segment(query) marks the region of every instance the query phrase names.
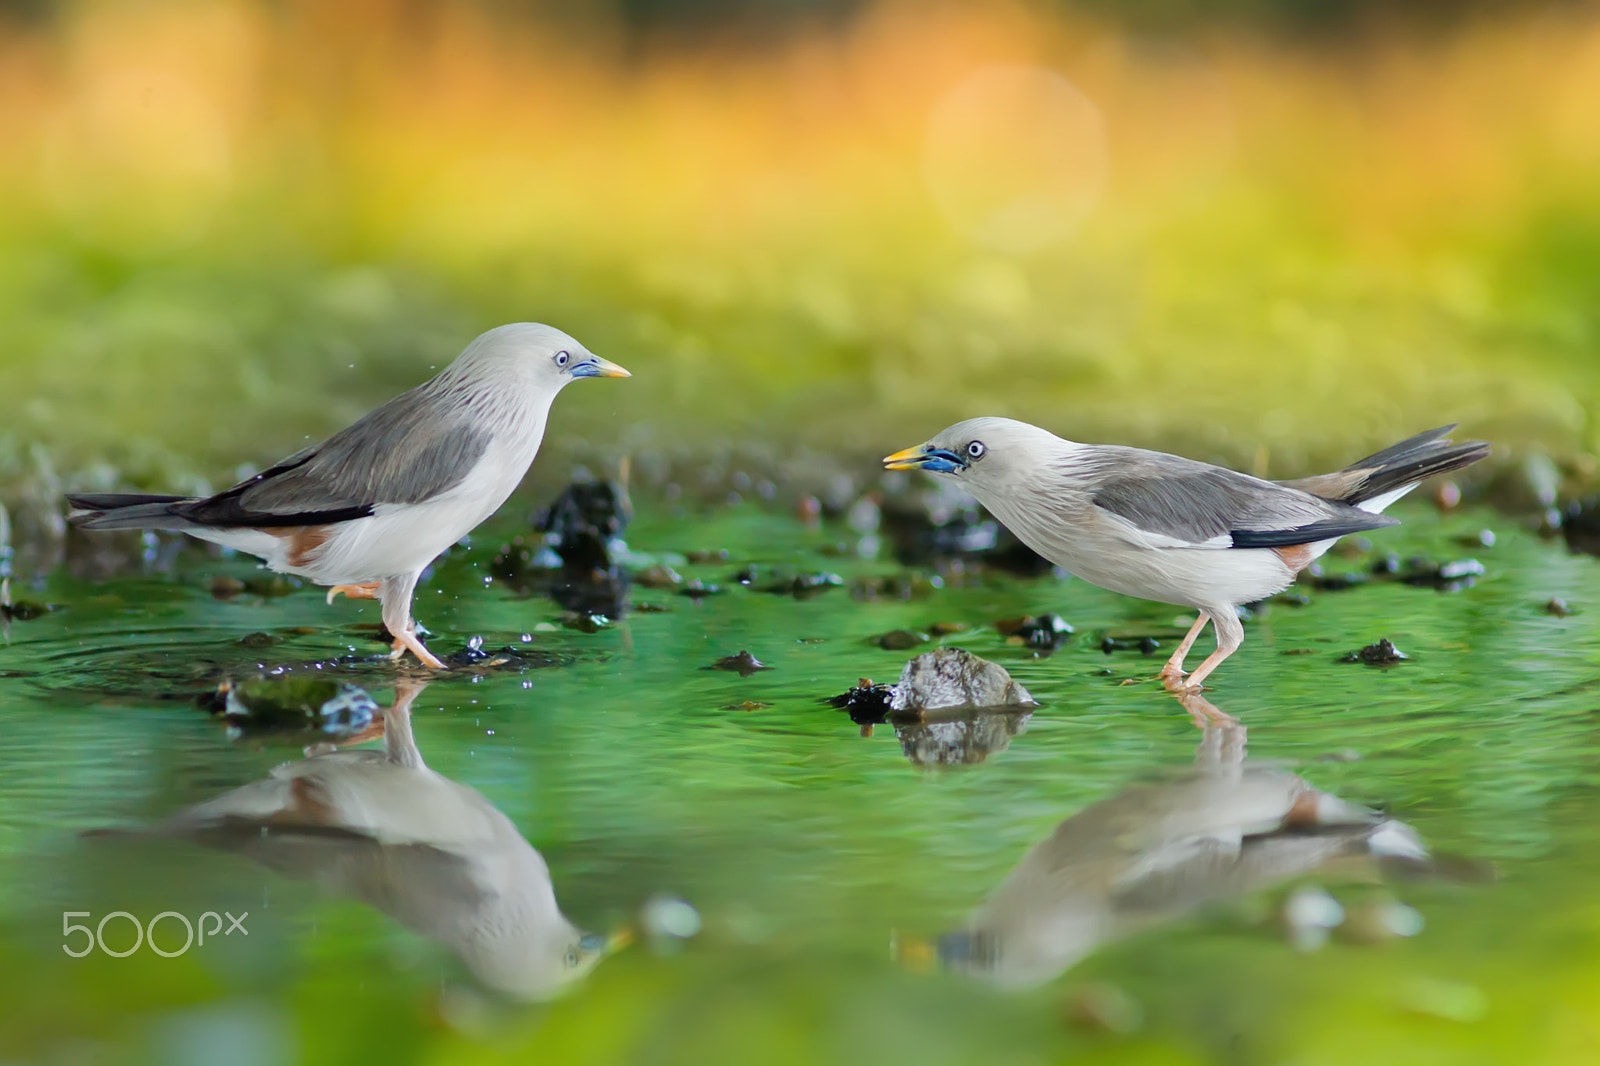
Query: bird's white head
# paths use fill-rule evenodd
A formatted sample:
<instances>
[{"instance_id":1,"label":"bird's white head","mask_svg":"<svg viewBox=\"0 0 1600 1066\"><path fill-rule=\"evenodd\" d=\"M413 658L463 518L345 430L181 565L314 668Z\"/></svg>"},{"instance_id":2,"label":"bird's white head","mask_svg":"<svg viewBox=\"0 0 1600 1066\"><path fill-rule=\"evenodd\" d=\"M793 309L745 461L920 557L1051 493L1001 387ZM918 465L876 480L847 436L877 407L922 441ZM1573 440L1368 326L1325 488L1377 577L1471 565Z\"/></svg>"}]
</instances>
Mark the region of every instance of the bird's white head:
<instances>
[{"instance_id":1,"label":"bird's white head","mask_svg":"<svg viewBox=\"0 0 1600 1066\"><path fill-rule=\"evenodd\" d=\"M506 375L553 394L575 379L587 377L630 377L627 370L592 353L568 334L549 326L536 323L513 323L489 330L473 340L450 368L455 374L474 378Z\"/></svg>"},{"instance_id":2,"label":"bird's white head","mask_svg":"<svg viewBox=\"0 0 1600 1066\"><path fill-rule=\"evenodd\" d=\"M632 932L624 931L610 935L581 932L558 914L553 921L503 927L489 925L471 931L466 942L459 945L463 959L478 979L489 987L518 999L537 1001L553 998L594 969L599 962L632 941Z\"/></svg>"},{"instance_id":3,"label":"bird's white head","mask_svg":"<svg viewBox=\"0 0 1600 1066\"><path fill-rule=\"evenodd\" d=\"M923 444L894 453L883 460L887 469L921 469L956 480L963 488L982 501L1037 474L1043 464L1076 447L1073 443L1031 424L1000 417L980 417L953 424Z\"/></svg>"}]
</instances>

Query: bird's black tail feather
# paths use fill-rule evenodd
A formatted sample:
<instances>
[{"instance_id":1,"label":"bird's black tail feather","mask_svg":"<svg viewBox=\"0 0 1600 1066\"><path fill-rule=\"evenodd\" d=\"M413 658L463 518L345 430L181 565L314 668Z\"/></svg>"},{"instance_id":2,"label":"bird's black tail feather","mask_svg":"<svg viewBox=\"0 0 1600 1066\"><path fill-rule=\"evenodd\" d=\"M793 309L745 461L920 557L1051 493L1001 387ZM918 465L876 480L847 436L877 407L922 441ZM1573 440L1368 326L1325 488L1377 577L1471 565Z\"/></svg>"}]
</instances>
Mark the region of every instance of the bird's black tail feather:
<instances>
[{"instance_id":1,"label":"bird's black tail feather","mask_svg":"<svg viewBox=\"0 0 1600 1066\"><path fill-rule=\"evenodd\" d=\"M1340 473L1351 476L1348 486L1338 498L1340 502L1354 505L1415 484L1428 477L1462 468L1477 462L1490 454L1491 445L1480 440L1454 444L1444 436L1456 427L1452 424L1417 435L1350 464Z\"/></svg>"},{"instance_id":2,"label":"bird's black tail feather","mask_svg":"<svg viewBox=\"0 0 1600 1066\"><path fill-rule=\"evenodd\" d=\"M107 530L120 529L183 529L192 527L194 523L173 513L172 505L193 502L193 497L141 494L70 494L66 500L73 509L68 518L75 524L87 529Z\"/></svg>"}]
</instances>

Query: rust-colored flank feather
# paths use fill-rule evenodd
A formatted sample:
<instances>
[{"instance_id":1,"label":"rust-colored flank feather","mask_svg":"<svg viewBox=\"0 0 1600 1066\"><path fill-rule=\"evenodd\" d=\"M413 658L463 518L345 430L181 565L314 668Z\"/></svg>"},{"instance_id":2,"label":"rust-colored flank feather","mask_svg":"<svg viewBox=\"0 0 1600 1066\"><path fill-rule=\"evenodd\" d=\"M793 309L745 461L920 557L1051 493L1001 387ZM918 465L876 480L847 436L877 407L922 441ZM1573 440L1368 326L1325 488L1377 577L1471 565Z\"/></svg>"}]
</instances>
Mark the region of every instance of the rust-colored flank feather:
<instances>
[{"instance_id":1,"label":"rust-colored flank feather","mask_svg":"<svg viewBox=\"0 0 1600 1066\"><path fill-rule=\"evenodd\" d=\"M333 533L333 527L329 525L269 528L265 531L277 536L287 538L289 542L286 557L288 563L292 566L298 568L306 567L315 561L316 555Z\"/></svg>"},{"instance_id":2,"label":"rust-colored flank feather","mask_svg":"<svg viewBox=\"0 0 1600 1066\"><path fill-rule=\"evenodd\" d=\"M1314 560L1314 553L1311 544L1290 545L1270 548L1280 558L1292 574L1297 574Z\"/></svg>"}]
</instances>

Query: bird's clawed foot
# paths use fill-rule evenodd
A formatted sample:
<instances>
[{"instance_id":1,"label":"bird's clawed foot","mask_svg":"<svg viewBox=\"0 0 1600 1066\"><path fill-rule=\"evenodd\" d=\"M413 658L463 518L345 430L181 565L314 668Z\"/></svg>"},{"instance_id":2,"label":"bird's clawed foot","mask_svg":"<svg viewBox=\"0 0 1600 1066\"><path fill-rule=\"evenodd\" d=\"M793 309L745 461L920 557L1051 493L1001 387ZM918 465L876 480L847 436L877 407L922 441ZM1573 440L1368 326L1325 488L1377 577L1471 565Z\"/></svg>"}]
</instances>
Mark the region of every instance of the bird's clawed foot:
<instances>
[{"instance_id":1,"label":"bird's clawed foot","mask_svg":"<svg viewBox=\"0 0 1600 1066\"><path fill-rule=\"evenodd\" d=\"M1176 695L1181 695L1187 693L1199 693L1204 687L1198 684L1191 684L1183 670L1169 662L1161 671L1158 676L1163 686L1167 691Z\"/></svg>"},{"instance_id":2,"label":"bird's clawed foot","mask_svg":"<svg viewBox=\"0 0 1600 1066\"><path fill-rule=\"evenodd\" d=\"M330 587L327 593L327 602L331 605L336 597L341 594L351 599L380 599L381 582L369 582L358 584L343 584Z\"/></svg>"},{"instance_id":3,"label":"bird's clawed foot","mask_svg":"<svg viewBox=\"0 0 1600 1066\"><path fill-rule=\"evenodd\" d=\"M433 669L441 670L448 669L442 661L425 647L416 635L414 623L409 623L400 633L395 635L390 659L399 660L407 650L411 651L423 665Z\"/></svg>"}]
</instances>

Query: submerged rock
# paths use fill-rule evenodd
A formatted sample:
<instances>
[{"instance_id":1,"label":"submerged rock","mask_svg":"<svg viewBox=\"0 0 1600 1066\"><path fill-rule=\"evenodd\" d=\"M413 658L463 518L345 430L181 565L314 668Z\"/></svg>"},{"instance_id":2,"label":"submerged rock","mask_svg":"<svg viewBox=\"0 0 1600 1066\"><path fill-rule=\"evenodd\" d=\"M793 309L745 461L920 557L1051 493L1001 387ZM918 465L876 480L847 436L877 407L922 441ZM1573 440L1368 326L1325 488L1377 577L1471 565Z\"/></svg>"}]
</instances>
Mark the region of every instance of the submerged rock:
<instances>
[{"instance_id":1,"label":"submerged rock","mask_svg":"<svg viewBox=\"0 0 1600 1066\"><path fill-rule=\"evenodd\" d=\"M1364 584L1369 580L1368 575L1357 572L1347 572L1329 573L1318 563L1313 562L1302 571L1297 579L1298 583L1304 584L1321 591L1344 591Z\"/></svg>"},{"instance_id":2,"label":"submerged rock","mask_svg":"<svg viewBox=\"0 0 1600 1066\"><path fill-rule=\"evenodd\" d=\"M545 594L569 612L615 619L625 617L630 607L631 576L613 561L613 553L623 547L620 537L632 514L626 490L618 481L574 480L551 504L534 515L533 525L543 539L518 536L495 552L488 565L491 576L522 595Z\"/></svg>"},{"instance_id":3,"label":"submerged rock","mask_svg":"<svg viewBox=\"0 0 1600 1066\"><path fill-rule=\"evenodd\" d=\"M785 578L781 578L763 587L762 591L776 594L789 595L797 599L806 599L830 589L843 586L843 579L839 575L825 572L799 574Z\"/></svg>"},{"instance_id":4,"label":"submerged rock","mask_svg":"<svg viewBox=\"0 0 1600 1066\"><path fill-rule=\"evenodd\" d=\"M240 683L222 681L215 691L201 698L202 707L225 719L230 726L247 732L258 731L313 730L334 735L356 734L370 726L381 708L365 690L353 685L315 678L297 679L265 679Z\"/></svg>"},{"instance_id":5,"label":"submerged rock","mask_svg":"<svg viewBox=\"0 0 1600 1066\"><path fill-rule=\"evenodd\" d=\"M1561 529L1570 552L1600 556L1600 497L1591 497L1570 503L1562 514Z\"/></svg>"},{"instance_id":6,"label":"submerged rock","mask_svg":"<svg viewBox=\"0 0 1600 1066\"><path fill-rule=\"evenodd\" d=\"M13 600L11 596L9 578L0 578L0 623L8 623L12 621L31 621L41 617L55 609L53 605L29 600Z\"/></svg>"},{"instance_id":7,"label":"submerged rock","mask_svg":"<svg viewBox=\"0 0 1600 1066\"><path fill-rule=\"evenodd\" d=\"M675 589L683 585L684 581L683 577L670 567L660 564L647 567L635 574L634 579L636 583L642 587L652 589Z\"/></svg>"},{"instance_id":8,"label":"submerged rock","mask_svg":"<svg viewBox=\"0 0 1600 1066\"><path fill-rule=\"evenodd\" d=\"M731 583L773 594L790 595L797 599L803 599L844 585L843 578L836 574L825 572L797 572L784 568L771 568L749 564L732 573L728 579Z\"/></svg>"},{"instance_id":9,"label":"submerged rock","mask_svg":"<svg viewBox=\"0 0 1600 1066\"><path fill-rule=\"evenodd\" d=\"M1137 650L1143 655L1151 655L1160 649L1161 641L1152 635L1123 635L1107 634L1102 639L1099 645L1100 650L1107 655L1119 650Z\"/></svg>"},{"instance_id":10,"label":"submerged rock","mask_svg":"<svg viewBox=\"0 0 1600 1066\"><path fill-rule=\"evenodd\" d=\"M211 595L216 599L225 601L237 597L245 592L245 585L243 581L227 575L216 575L212 580L209 587Z\"/></svg>"},{"instance_id":11,"label":"submerged rock","mask_svg":"<svg viewBox=\"0 0 1600 1066\"><path fill-rule=\"evenodd\" d=\"M944 580L936 575L928 576L910 573L895 575L872 575L855 578L850 585L850 594L853 599L868 601L921 599L943 588Z\"/></svg>"},{"instance_id":12,"label":"submerged rock","mask_svg":"<svg viewBox=\"0 0 1600 1066\"><path fill-rule=\"evenodd\" d=\"M207 586L213 598L226 601L246 594L265 598L276 598L288 595L304 587L302 580L284 575L262 572L243 579L225 575L216 575Z\"/></svg>"},{"instance_id":13,"label":"submerged rock","mask_svg":"<svg viewBox=\"0 0 1600 1066\"><path fill-rule=\"evenodd\" d=\"M595 571L585 572L564 567L556 572L547 589L550 599L573 615L611 620L624 618L631 607L631 581L627 572L619 568L609 571Z\"/></svg>"},{"instance_id":14,"label":"submerged rock","mask_svg":"<svg viewBox=\"0 0 1600 1066\"><path fill-rule=\"evenodd\" d=\"M1340 662L1358 662L1370 665L1387 665L1406 660L1410 657L1405 655L1387 638L1382 638L1377 642L1342 656Z\"/></svg>"},{"instance_id":15,"label":"submerged rock","mask_svg":"<svg viewBox=\"0 0 1600 1066\"><path fill-rule=\"evenodd\" d=\"M1473 586L1476 578L1485 574L1485 567L1479 561L1470 558L1441 562L1420 558L1411 558L1399 576L1399 580L1408 585L1431 588L1441 591L1457 591Z\"/></svg>"},{"instance_id":16,"label":"submerged rock","mask_svg":"<svg viewBox=\"0 0 1600 1066\"><path fill-rule=\"evenodd\" d=\"M533 526L545 535L546 542L559 557L565 567L587 570L608 570L612 567L611 552L614 540L624 531L632 516L631 502L623 485L616 481L578 480L569 485L554 501L535 516Z\"/></svg>"},{"instance_id":17,"label":"submerged rock","mask_svg":"<svg viewBox=\"0 0 1600 1066\"><path fill-rule=\"evenodd\" d=\"M748 650L742 650L737 653L720 659L704 669L711 669L735 672L746 677L756 672L773 669L754 657Z\"/></svg>"},{"instance_id":18,"label":"submerged rock","mask_svg":"<svg viewBox=\"0 0 1600 1066\"><path fill-rule=\"evenodd\" d=\"M887 632L871 639L871 643L886 650L897 651L908 650L919 645L927 643L932 639L927 633L901 629Z\"/></svg>"},{"instance_id":19,"label":"submerged rock","mask_svg":"<svg viewBox=\"0 0 1600 1066\"><path fill-rule=\"evenodd\" d=\"M1023 645L1041 650L1052 650L1066 642L1074 632L1074 628L1058 615L1051 613L1041 615L999 620L995 624L996 630L1007 639L1007 643Z\"/></svg>"},{"instance_id":20,"label":"submerged rock","mask_svg":"<svg viewBox=\"0 0 1600 1066\"><path fill-rule=\"evenodd\" d=\"M608 614L573 611L563 617L561 624L564 628L588 634L593 634L612 627L613 623L611 618Z\"/></svg>"}]
</instances>

